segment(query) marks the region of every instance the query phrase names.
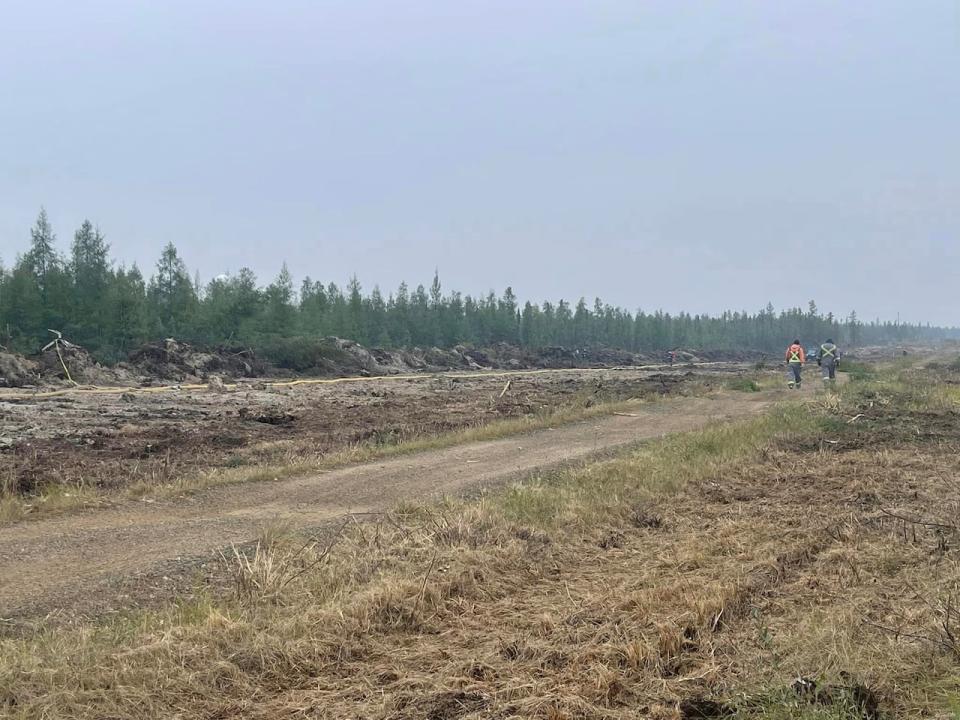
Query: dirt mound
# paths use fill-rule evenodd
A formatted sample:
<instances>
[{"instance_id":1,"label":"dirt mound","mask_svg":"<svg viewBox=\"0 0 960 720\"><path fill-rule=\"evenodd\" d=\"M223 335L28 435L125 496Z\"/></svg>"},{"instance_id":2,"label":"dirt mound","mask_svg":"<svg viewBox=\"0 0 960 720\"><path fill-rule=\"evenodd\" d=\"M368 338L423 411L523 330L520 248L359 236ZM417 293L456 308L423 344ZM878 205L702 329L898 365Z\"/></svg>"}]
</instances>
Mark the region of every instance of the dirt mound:
<instances>
[{"instance_id":1,"label":"dirt mound","mask_svg":"<svg viewBox=\"0 0 960 720\"><path fill-rule=\"evenodd\" d=\"M480 349L469 349L466 354L481 366L498 369L555 368L572 368L577 367L573 353L561 347L547 348L537 351L524 349L505 343L499 343Z\"/></svg>"},{"instance_id":2,"label":"dirt mound","mask_svg":"<svg viewBox=\"0 0 960 720\"><path fill-rule=\"evenodd\" d=\"M102 365L83 347L62 340L57 345L49 344L38 354L29 358L13 353L0 351L0 388L40 386L65 386L73 384L88 385L108 385L129 384L136 381L130 372L121 367L110 368Z\"/></svg>"},{"instance_id":3,"label":"dirt mound","mask_svg":"<svg viewBox=\"0 0 960 720\"><path fill-rule=\"evenodd\" d=\"M64 342L57 345L48 345L36 358L40 376L44 383L65 384L72 381L79 384L92 385L110 385L130 383L133 379L124 368L109 368L102 365L83 347L70 343Z\"/></svg>"},{"instance_id":4,"label":"dirt mound","mask_svg":"<svg viewBox=\"0 0 960 720\"><path fill-rule=\"evenodd\" d=\"M266 364L257 359L251 350L240 347L222 346L208 350L200 350L186 343L171 338L160 342L146 344L131 353L128 358L127 366L137 374L163 380L186 381L197 379L206 381L211 374L229 378L264 376L267 370Z\"/></svg>"},{"instance_id":5,"label":"dirt mound","mask_svg":"<svg viewBox=\"0 0 960 720\"><path fill-rule=\"evenodd\" d=\"M559 346L528 349L504 343L482 348L459 345L451 349L429 348L415 348L399 351L375 348L368 350L357 343L336 338L326 338L339 352L339 357L327 356L336 373L393 374L422 371L547 369L569 369L593 367L635 366L645 361L641 355L611 348L590 348L570 349Z\"/></svg>"},{"instance_id":6,"label":"dirt mound","mask_svg":"<svg viewBox=\"0 0 960 720\"><path fill-rule=\"evenodd\" d=\"M362 345L354 341L331 336L325 338L321 341L314 354L312 366L304 369L306 373L310 375L348 376L353 375L366 376L384 374L389 374L385 368L381 365L374 351L369 350ZM404 369L398 368L393 372L402 372Z\"/></svg>"},{"instance_id":7,"label":"dirt mound","mask_svg":"<svg viewBox=\"0 0 960 720\"><path fill-rule=\"evenodd\" d=\"M395 372L435 371L456 370L479 370L492 367L488 364L478 362L470 356L470 350L464 346L457 346L451 349L446 350L435 347L427 348L416 348L400 351L390 351L379 349L371 351L375 356L382 369Z\"/></svg>"},{"instance_id":8,"label":"dirt mound","mask_svg":"<svg viewBox=\"0 0 960 720\"><path fill-rule=\"evenodd\" d=\"M469 350L466 346L459 345L449 350L445 350L434 347L421 351L417 351L422 357L423 362L430 368L457 370L480 370L486 367L471 357Z\"/></svg>"},{"instance_id":9,"label":"dirt mound","mask_svg":"<svg viewBox=\"0 0 960 720\"><path fill-rule=\"evenodd\" d=\"M449 350L437 348L414 348L403 350L389 350L381 348L367 348L357 342L332 336L324 338L310 368L306 372L313 375L349 376L388 375L404 374L424 371L479 370L495 366L485 362L477 362L471 355L471 351L461 345Z\"/></svg>"},{"instance_id":10,"label":"dirt mound","mask_svg":"<svg viewBox=\"0 0 960 720\"><path fill-rule=\"evenodd\" d=\"M0 387L20 387L37 384L39 378L37 368L35 363L22 356L0 350Z\"/></svg>"},{"instance_id":11,"label":"dirt mound","mask_svg":"<svg viewBox=\"0 0 960 720\"><path fill-rule=\"evenodd\" d=\"M238 346L199 348L173 338L145 344L129 354L127 361L110 368L101 365L83 348L64 341L59 345L62 362L55 345L48 346L37 358L37 367L33 368L26 359L7 353L0 356L0 387L14 387L44 382L56 384L69 383L70 379L80 384L111 385L207 382L215 376L226 380L296 374L316 377L383 376L422 372L633 367L649 363L664 363L666 359L657 355L648 356L620 349L602 346L571 348L560 346L529 348L503 343L478 348L465 345L444 349L435 347L394 350L366 347L355 341L331 336L323 338L297 338L266 351L272 362L261 361L249 348ZM681 350L676 353L677 362L697 362L703 357L716 360L716 354L695 354Z\"/></svg>"},{"instance_id":12,"label":"dirt mound","mask_svg":"<svg viewBox=\"0 0 960 720\"><path fill-rule=\"evenodd\" d=\"M566 369L596 367L636 366L646 362L646 358L640 354L609 347L585 347L572 349L561 346L548 346L540 348L522 348L504 343L500 343L487 348L466 350L464 354L480 366L501 369Z\"/></svg>"},{"instance_id":13,"label":"dirt mound","mask_svg":"<svg viewBox=\"0 0 960 720\"><path fill-rule=\"evenodd\" d=\"M938 351L948 351L957 349L957 343L945 342L939 348L935 348L905 344L896 345L872 346L841 348L845 356L851 359L869 362L875 362L910 357L922 357L934 354Z\"/></svg>"},{"instance_id":14,"label":"dirt mound","mask_svg":"<svg viewBox=\"0 0 960 720\"><path fill-rule=\"evenodd\" d=\"M643 355L615 348L603 347L594 348L585 348L577 351L578 360L592 366L606 367L611 366L631 366L648 362Z\"/></svg>"},{"instance_id":15,"label":"dirt mound","mask_svg":"<svg viewBox=\"0 0 960 720\"><path fill-rule=\"evenodd\" d=\"M701 361L712 362L755 362L766 359L770 359L777 360L781 355L781 353L769 353L756 349L697 350L696 354Z\"/></svg>"}]
</instances>

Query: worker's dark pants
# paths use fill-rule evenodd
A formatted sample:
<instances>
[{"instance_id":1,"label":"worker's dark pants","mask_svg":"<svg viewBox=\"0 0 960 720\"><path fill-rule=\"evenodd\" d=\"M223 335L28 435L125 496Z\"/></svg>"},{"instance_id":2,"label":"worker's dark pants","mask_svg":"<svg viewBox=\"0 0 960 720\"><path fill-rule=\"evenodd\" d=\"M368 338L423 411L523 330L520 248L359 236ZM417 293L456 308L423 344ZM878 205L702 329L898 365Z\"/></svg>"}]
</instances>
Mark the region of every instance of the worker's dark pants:
<instances>
[{"instance_id":1,"label":"worker's dark pants","mask_svg":"<svg viewBox=\"0 0 960 720\"><path fill-rule=\"evenodd\" d=\"M788 372L788 384L791 386L800 386L801 382L801 375L802 365L798 362L792 362L788 364L789 371Z\"/></svg>"},{"instance_id":2,"label":"worker's dark pants","mask_svg":"<svg viewBox=\"0 0 960 720\"><path fill-rule=\"evenodd\" d=\"M822 361L821 366L822 376L825 381L831 380L835 380L836 376L836 363L833 361Z\"/></svg>"}]
</instances>

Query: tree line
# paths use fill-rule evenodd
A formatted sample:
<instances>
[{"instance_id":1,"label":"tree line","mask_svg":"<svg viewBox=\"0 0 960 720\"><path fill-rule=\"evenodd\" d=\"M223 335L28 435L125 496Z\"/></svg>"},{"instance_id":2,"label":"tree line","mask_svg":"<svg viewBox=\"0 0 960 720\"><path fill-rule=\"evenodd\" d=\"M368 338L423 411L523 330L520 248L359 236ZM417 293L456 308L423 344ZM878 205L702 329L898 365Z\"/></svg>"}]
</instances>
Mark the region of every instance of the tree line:
<instances>
[{"instance_id":1,"label":"tree line","mask_svg":"<svg viewBox=\"0 0 960 720\"><path fill-rule=\"evenodd\" d=\"M149 278L135 264L127 267L110 258L110 247L100 230L87 220L75 232L67 253L61 253L46 212L42 209L31 231L29 246L8 269L0 261L0 344L22 353L35 353L49 338L48 328L58 330L105 361L118 361L143 342L171 337L202 345L232 344L252 347L280 365L308 367L316 339L333 335L380 347L487 345L503 342L527 347L564 346L609 346L637 352L660 352L679 347L719 350L744 349L777 353L796 335L814 343L827 337L851 345L934 340L958 335L956 330L895 322L862 322L853 312L842 318L820 312L812 300L807 307L777 312L770 304L758 312L725 312L717 316L630 311L600 301L520 303L512 288L479 296L444 291L437 273L428 287L403 284L385 296L377 286L365 294L355 276L343 288L306 277L297 290L285 264L271 283L262 286L249 268L202 283L191 275L173 243L165 245Z\"/></svg>"}]
</instances>

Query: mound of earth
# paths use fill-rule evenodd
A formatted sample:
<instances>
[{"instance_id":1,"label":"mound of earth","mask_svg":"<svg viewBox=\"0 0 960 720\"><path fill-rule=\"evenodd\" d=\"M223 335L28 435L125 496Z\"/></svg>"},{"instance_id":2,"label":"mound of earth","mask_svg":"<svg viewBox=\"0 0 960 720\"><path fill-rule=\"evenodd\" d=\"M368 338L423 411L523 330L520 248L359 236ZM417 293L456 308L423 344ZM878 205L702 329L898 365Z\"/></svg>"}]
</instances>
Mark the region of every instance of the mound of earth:
<instances>
[{"instance_id":1,"label":"mound of earth","mask_svg":"<svg viewBox=\"0 0 960 720\"><path fill-rule=\"evenodd\" d=\"M605 367L618 366L631 366L646 363L647 359L643 355L615 348L603 347L587 348L576 351L577 357L580 362L592 367L597 366Z\"/></svg>"},{"instance_id":2,"label":"mound of earth","mask_svg":"<svg viewBox=\"0 0 960 720\"><path fill-rule=\"evenodd\" d=\"M760 350L743 348L744 349L708 350L698 350L696 354L700 360L710 362L753 362L778 355L764 352Z\"/></svg>"},{"instance_id":3,"label":"mound of earth","mask_svg":"<svg viewBox=\"0 0 960 720\"><path fill-rule=\"evenodd\" d=\"M308 375L348 376L353 375L391 375L435 371L488 369L496 366L484 355L462 346L447 350L436 348L419 348L399 349L367 348L355 341L332 336L323 339L319 345L311 367L303 369Z\"/></svg>"},{"instance_id":4,"label":"mound of earth","mask_svg":"<svg viewBox=\"0 0 960 720\"><path fill-rule=\"evenodd\" d=\"M230 378L264 376L267 370L266 364L256 358L253 352L247 348L222 346L209 350L200 350L186 343L171 339L144 345L130 353L126 366L137 374L157 379L178 381L205 380L214 375Z\"/></svg>"},{"instance_id":5,"label":"mound of earth","mask_svg":"<svg viewBox=\"0 0 960 720\"><path fill-rule=\"evenodd\" d=\"M299 338L292 339L288 344L294 349L290 356L276 358L280 368L311 376L345 376L381 374L381 369L377 359L371 351L356 342L331 336L315 340Z\"/></svg>"},{"instance_id":6,"label":"mound of earth","mask_svg":"<svg viewBox=\"0 0 960 720\"><path fill-rule=\"evenodd\" d=\"M575 368L633 366L646 362L645 356L620 349L605 347L587 347L571 349L560 346L548 346L540 348L527 349L504 343L499 343L488 348L466 350L465 354L472 360L482 366L500 369L568 369Z\"/></svg>"},{"instance_id":7,"label":"mound of earth","mask_svg":"<svg viewBox=\"0 0 960 720\"><path fill-rule=\"evenodd\" d=\"M504 342L483 349L460 345L451 349L429 348L413 348L405 350L368 349L356 342L335 337L324 338L322 352L309 372L318 374L363 375L385 375L424 371L474 370L495 369L568 369L590 367L634 366L643 363L645 359L642 355L611 348L590 348L570 349L558 346L527 350Z\"/></svg>"},{"instance_id":8,"label":"mound of earth","mask_svg":"<svg viewBox=\"0 0 960 720\"><path fill-rule=\"evenodd\" d=\"M414 348L407 350L395 351L380 349L371 350L381 369L388 373L425 371L466 370L479 370L491 367L473 359L470 355L470 350L464 346L458 346L446 350L435 347L427 348Z\"/></svg>"},{"instance_id":9,"label":"mound of earth","mask_svg":"<svg viewBox=\"0 0 960 720\"><path fill-rule=\"evenodd\" d=\"M473 358L469 348L461 344L451 349L446 350L434 347L425 350L415 349L414 354L422 358L423 362L430 368L457 370L480 370L486 367Z\"/></svg>"},{"instance_id":10,"label":"mound of earth","mask_svg":"<svg viewBox=\"0 0 960 720\"><path fill-rule=\"evenodd\" d=\"M867 346L851 348L841 346L841 350L848 359L855 359L859 361L874 362L906 357L921 357L928 356L937 352L957 352L960 348L960 344L955 341L944 341L936 348L906 344L878 346Z\"/></svg>"},{"instance_id":11,"label":"mound of earth","mask_svg":"<svg viewBox=\"0 0 960 720\"><path fill-rule=\"evenodd\" d=\"M79 384L102 385L127 385L172 382L209 382L212 378L231 379L267 377L293 373L319 377L372 376L452 371L606 368L639 366L651 362L661 364L667 362L665 353L648 356L619 349L601 346L573 348L558 346L524 348L504 342L480 348L460 344L447 350L435 347L400 349L367 348L355 341L331 336L320 339L296 338L278 346L282 352L271 354L277 365L260 360L249 347L223 346L202 349L172 338L146 344L130 353L126 361L112 367L101 366L83 347L64 342L57 346L50 345L32 361L12 353L0 352L0 387L18 387L41 384L65 385L70 379ZM683 363L730 358L730 351L695 354L685 350L676 350L676 360ZM756 354L744 352L744 357Z\"/></svg>"},{"instance_id":12,"label":"mound of earth","mask_svg":"<svg viewBox=\"0 0 960 720\"><path fill-rule=\"evenodd\" d=\"M405 350L389 350L381 348L367 348L357 342L336 337L328 337L323 340L312 367L308 373L323 375L395 375L421 371L480 370L491 366L475 362L463 346L445 350L437 348L413 348Z\"/></svg>"},{"instance_id":13,"label":"mound of earth","mask_svg":"<svg viewBox=\"0 0 960 720\"><path fill-rule=\"evenodd\" d=\"M35 363L17 354L0 351L0 387L20 387L38 384L39 377L37 367Z\"/></svg>"},{"instance_id":14,"label":"mound of earth","mask_svg":"<svg viewBox=\"0 0 960 720\"><path fill-rule=\"evenodd\" d=\"M109 385L129 383L134 379L123 367L109 368L102 365L83 347L70 343L63 343L58 346L48 345L36 358L40 377L45 384L59 384L73 382L86 385Z\"/></svg>"}]
</instances>

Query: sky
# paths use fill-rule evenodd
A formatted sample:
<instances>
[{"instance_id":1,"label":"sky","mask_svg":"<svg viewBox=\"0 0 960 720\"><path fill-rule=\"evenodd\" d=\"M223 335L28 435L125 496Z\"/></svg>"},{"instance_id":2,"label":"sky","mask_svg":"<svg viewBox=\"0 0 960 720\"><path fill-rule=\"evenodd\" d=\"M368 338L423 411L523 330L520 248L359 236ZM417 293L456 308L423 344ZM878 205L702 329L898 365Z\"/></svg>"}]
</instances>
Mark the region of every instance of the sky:
<instances>
[{"instance_id":1,"label":"sky","mask_svg":"<svg viewBox=\"0 0 960 720\"><path fill-rule=\"evenodd\" d=\"M381 0L153 0L0 0L0 256L8 266L26 247L38 209L45 205L64 250L84 217L100 226L117 258L151 273L163 244L174 241L189 268L206 279L250 266L266 284L286 261L293 275L343 283L355 273L366 290L429 283L436 268L445 288L476 294L512 286L522 300L595 298L631 309L701 312L803 306L811 299L836 314L960 325L960 8L959 0L732 0L705 2L678 0Z\"/></svg>"}]
</instances>

